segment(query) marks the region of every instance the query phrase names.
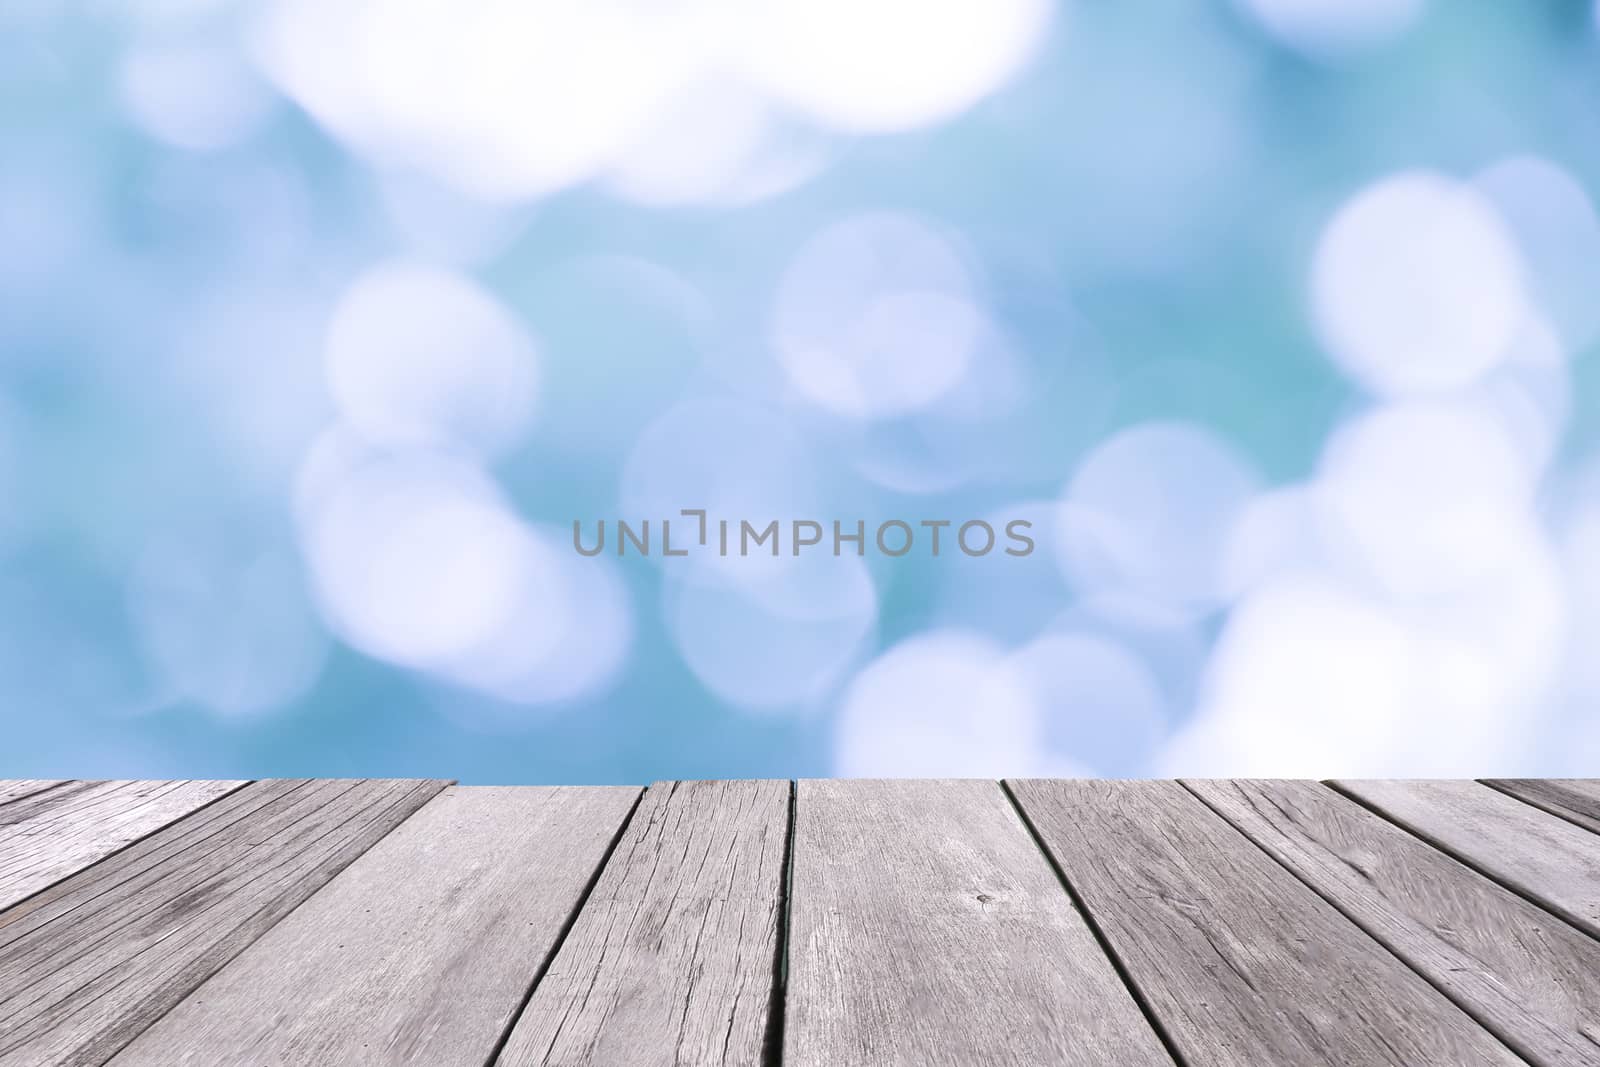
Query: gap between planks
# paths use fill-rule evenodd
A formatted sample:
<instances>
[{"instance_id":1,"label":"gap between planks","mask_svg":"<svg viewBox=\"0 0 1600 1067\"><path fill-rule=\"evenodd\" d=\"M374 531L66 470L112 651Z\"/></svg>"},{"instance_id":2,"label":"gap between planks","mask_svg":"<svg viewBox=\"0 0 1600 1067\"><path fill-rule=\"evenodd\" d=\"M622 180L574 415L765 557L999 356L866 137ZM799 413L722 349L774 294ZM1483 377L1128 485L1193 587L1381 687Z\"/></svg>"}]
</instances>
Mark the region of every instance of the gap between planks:
<instances>
[{"instance_id":1,"label":"gap between planks","mask_svg":"<svg viewBox=\"0 0 1600 1067\"><path fill-rule=\"evenodd\" d=\"M645 793L645 788L640 787L626 815L613 835L604 853L536 971L517 1008L508 1021L484 1062L484 1067L494 1067L517 1025L532 999L537 988L566 941L581 912L587 904L603 872L610 862L619 843L631 825Z\"/></svg>"},{"instance_id":2,"label":"gap between planks","mask_svg":"<svg viewBox=\"0 0 1600 1067\"><path fill-rule=\"evenodd\" d=\"M1589 918L1565 906L1566 902L1521 883L1478 855L1448 842L1437 833L1419 825L1415 825L1389 811L1380 803L1364 795L1344 780L1326 780L1322 784L1511 893L1592 939L1600 940L1600 918ZM1592 828L1533 803L1516 793L1475 780L1463 780L1472 782L1488 792L1545 817L1577 839L1600 838Z\"/></svg>"},{"instance_id":3,"label":"gap between planks","mask_svg":"<svg viewBox=\"0 0 1600 1067\"><path fill-rule=\"evenodd\" d=\"M780 1067L782 1062L785 1024L787 1009L787 989L797 800L798 784L792 778L789 782L789 795L779 907L779 918L774 965L773 989L763 1056L763 1067Z\"/></svg>"},{"instance_id":4,"label":"gap between planks","mask_svg":"<svg viewBox=\"0 0 1600 1067\"><path fill-rule=\"evenodd\" d=\"M32 870L6 869L14 863L0 864L0 912L10 911L86 870L113 858L255 783L251 780L63 780L15 791L0 801L0 841L7 825L27 827L32 822L60 822L70 827L73 821L61 807L81 800L79 812L97 811L93 828L79 844L77 855L40 857L40 865ZM116 830L118 793L132 793L137 800L134 806L154 809L155 817L141 821L121 811L125 839ZM197 794L191 805L173 798L185 787ZM37 807L37 813L18 815ZM167 787L158 792L151 787ZM171 806L163 811L163 802Z\"/></svg>"},{"instance_id":5,"label":"gap between planks","mask_svg":"<svg viewBox=\"0 0 1600 1067\"><path fill-rule=\"evenodd\" d=\"M1573 1030L1551 1026L1547 1015L1519 1010L1528 1002L1547 1004L1516 970L1512 954L1479 956L1469 939L1459 946L1452 937L1435 947L1427 938L1454 921L1447 903L1421 904L1407 879L1418 874L1403 852L1390 853L1375 844L1386 832L1396 841L1407 842L1430 875L1440 874L1439 867L1455 868L1465 894L1450 899L1493 904L1496 895L1523 911L1503 919L1513 934L1525 933L1530 914L1547 919L1551 914L1385 815L1356 802L1322 780L1178 779L1178 783L1292 876L1529 1063L1589 1062L1594 1050L1576 1036L1586 1029L1580 1021ZM1292 826L1303 827L1298 811L1311 815L1312 825L1301 832L1311 848L1296 845L1294 835L1267 817L1253 830L1227 809L1227 795L1212 795L1224 786L1236 789L1247 804L1246 788L1251 787ZM1315 875L1318 848L1353 868L1382 903L1362 905L1361 893L1340 892L1338 876ZM1569 954L1594 943L1587 933L1559 918L1544 935L1534 925L1532 937L1566 939ZM1578 990L1562 998L1565 1010L1592 1011L1595 983L1580 981ZM1341 838L1344 846L1374 844L1377 875L1338 849ZM1307 790L1301 799L1324 798L1305 808L1295 805L1294 789ZM1271 845L1260 834L1270 828L1283 836L1283 845ZM1362 836L1363 820L1370 820L1375 836ZM1556 945L1548 945L1552 960L1562 956ZM1346 805L1353 816L1339 816L1339 805ZM1489 981L1475 982L1480 968ZM1317 804L1328 805L1317 820Z\"/></svg>"},{"instance_id":6,"label":"gap between planks","mask_svg":"<svg viewBox=\"0 0 1600 1067\"><path fill-rule=\"evenodd\" d=\"M787 1003L798 791L798 783L791 779L788 783L787 822L782 854L776 945L773 952L771 1000L761 1061L767 1067L776 1067L782 1060ZM1007 780L996 782L1026 829L1035 848L1055 874L1060 885L1174 1063L1185 1064L1169 1032L1105 934L1100 923L1049 848ZM538 966L517 1009L498 1038L485 1064L493 1066L567 939L638 812L646 791L640 789L550 948ZM1548 904L1495 876L1468 857L1411 827L1332 781L1320 784L1506 890L1571 926L1570 922ZM1422 980L1438 989L1436 983L1382 940L1373 935L1312 882L1248 834L1186 783L1179 783L1219 820L1336 910L1372 940L1386 954L1394 957ZM1480 782L1483 787L1504 794L1553 818L1575 822L1492 782ZM60 782L33 792L33 796L70 783ZM107 859L135 845L136 840L103 857ZM226 794L209 800L202 808L220 802ZM145 838L166 827L147 832Z\"/></svg>"},{"instance_id":7,"label":"gap between planks","mask_svg":"<svg viewBox=\"0 0 1600 1067\"><path fill-rule=\"evenodd\" d=\"M1014 793L1009 780L1003 779L999 783L1008 801L1021 820L1036 848L1055 873L1063 889L1084 920L1102 951L1166 1051L1177 1067L1187 1067L1186 1062L1144 992L1134 980L1125 963L1107 938L1098 920L1090 910L1056 858L1043 841L1035 824Z\"/></svg>"},{"instance_id":8,"label":"gap between planks","mask_svg":"<svg viewBox=\"0 0 1600 1067\"><path fill-rule=\"evenodd\" d=\"M781 995L785 899L794 808L794 783L779 779L762 781L666 781L653 784L641 796L518 1013L501 1037L494 1063L617 1062L620 1050L652 1033L674 1043L628 1055L628 1061L653 1062L662 1053L681 1058L686 1044L700 1043L688 1062L764 1063L769 1060ZM640 978L692 943L678 981L640 986ZM718 985L732 982L733 1005L724 1020ZM761 947L762 956L745 957L743 946Z\"/></svg>"}]
</instances>

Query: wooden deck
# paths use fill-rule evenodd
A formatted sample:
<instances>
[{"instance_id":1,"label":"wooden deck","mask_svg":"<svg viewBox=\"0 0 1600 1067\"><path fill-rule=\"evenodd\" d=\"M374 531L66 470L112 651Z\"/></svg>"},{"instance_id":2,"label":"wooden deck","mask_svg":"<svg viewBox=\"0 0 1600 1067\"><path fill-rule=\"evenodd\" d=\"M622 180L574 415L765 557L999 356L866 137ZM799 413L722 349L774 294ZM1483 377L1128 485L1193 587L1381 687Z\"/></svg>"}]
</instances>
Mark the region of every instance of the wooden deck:
<instances>
[{"instance_id":1,"label":"wooden deck","mask_svg":"<svg viewBox=\"0 0 1600 1067\"><path fill-rule=\"evenodd\" d=\"M1600 781L686 781L634 787L461 787L434 780L275 780L212 782L0 781L0 1067L54 1064L181 1065L801 1064L1369 1065L1600 1064Z\"/></svg>"}]
</instances>

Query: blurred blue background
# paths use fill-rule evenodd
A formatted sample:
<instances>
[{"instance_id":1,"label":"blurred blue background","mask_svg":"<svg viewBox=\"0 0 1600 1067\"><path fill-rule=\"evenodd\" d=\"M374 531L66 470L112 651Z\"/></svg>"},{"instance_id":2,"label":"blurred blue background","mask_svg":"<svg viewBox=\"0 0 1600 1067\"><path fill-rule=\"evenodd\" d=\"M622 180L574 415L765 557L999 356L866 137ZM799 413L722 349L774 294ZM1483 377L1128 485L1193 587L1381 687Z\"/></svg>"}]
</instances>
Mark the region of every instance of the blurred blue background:
<instances>
[{"instance_id":1,"label":"blurred blue background","mask_svg":"<svg viewBox=\"0 0 1600 1067\"><path fill-rule=\"evenodd\" d=\"M1590 4L1345 0L1051 4L1043 0L456 0L7 0L0 4L0 776L436 775L478 782L606 782L694 776L1098 774L1431 775L1600 773L1600 387L1592 351L1600 337L1600 32ZM1028 557L583 558L571 549L572 520L660 519L688 506L748 519L1031 519L1040 549Z\"/></svg>"}]
</instances>

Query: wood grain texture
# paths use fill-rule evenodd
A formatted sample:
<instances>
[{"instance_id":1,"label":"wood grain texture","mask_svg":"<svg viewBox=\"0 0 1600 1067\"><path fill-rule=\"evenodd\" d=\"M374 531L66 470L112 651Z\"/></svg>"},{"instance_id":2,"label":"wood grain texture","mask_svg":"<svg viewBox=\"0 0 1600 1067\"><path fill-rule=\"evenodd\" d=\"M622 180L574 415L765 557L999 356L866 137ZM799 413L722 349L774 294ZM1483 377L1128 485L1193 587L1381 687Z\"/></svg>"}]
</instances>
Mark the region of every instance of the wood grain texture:
<instances>
[{"instance_id":1,"label":"wood grain texture","mask_svg":"<svg viewBox=\"0 0 1600 1067\"><path fill-rule=\"evenodd\" d=\"M1600 836L1479 782L1456 780L1343 780L1335 784L1404 827L1471 866L1541 904L1593 936L1600 937Z\"/></svg>"},{"instance_id":2,"label":"wood grain texture","mask_svg":"<svg viewBox=\"0 0 1600 1067\"><path fill-rule=\"evenodd\" d=\"M1509 1049L1174 781L1051 780L1012 783L1018 800L1187 1063L1251 1066L1265 1064L1395 1065L1407 1067L1521 1063Z\"/></svg>"},{"instance_id":3,"label":"wood grain texture","mask_svg":"<svg viewBox=\"0 0 1600 1067\"><path fill-rule=\"evenodd\" d=\"M246 784L242 781L79 781L27 794L0 807L0 910L9 906Z\"/></svg>"},{"instance_id":4,"label":"wood grain texture","mask_svg":"<svg viewBox=\"0 0 1600 1067\"><path fill-rule=\"evenodd\" d=\"M65 780L0 780L0 805L62 785L67 784Z\"/></svg>"},{"instance_id":5,"label":"wood grain texture","mask_svg":"<svg viewBox=\"0 0 1600 1067\"><path fill-rule=\"evenodd\" d=\"M1600 779L1498 779L1485 782L1491 786L1596 833L1600 833Z\"/></svg>"},{"instance_id":6,"label":"wood grain texture","mask_svg":"<svg viewBox=\"0 0 1600 1067\"><path fill-rule=\"evenodd\" d=\"M438 791L440 781L265 781L248 785L0 914L0 1066L101 1064Z\"/></svg>"},{"instance_id":7,"label":"wood grain texture","mask_svg":"<svg viewBox=\"0 0 1600 1067\"><path fill-rule=\"evenodd\" d=\"M438 796L367 852L114 1058L116 1067L268 1063L276 1065L378 1064L480 1067L489 1060L640 793L636 787L526 788L452 787Z\"/></svg>"},{"instance_id":8,"label":"wood grain texture","mask_svg":"<svg viewBox=\"0 0 1600 1067\"><path fill-rule=\"evenodd\" d=\"M522 1014L498 1060L500 1064L595 1064L610 1067L652 1064L756 1064L761 1062L773 999L791 785L785 781L657 783L648 789L583 909Z\"/></svg>"},{"instance_id":9,"label":"wood grain texture","mask_svg":"<svg viewBox=\"0 0 1600 1067\"><path fill-rule=\"evenodd\" d=\"M806 781L797 786L784 1063L812 1067L851 1065L1069 1064L1171 1065L1169 1056L998 783L990 781Z\"/></svg>"},{"instance_id":10,"label":"wood grain texture","mask_svg":"<svg viewBox=\"0 0 1600 1067\"><path fill-rule=\"evenodd\" d=\"M1543 1065L1600 1064L1600 943L1322 784L1304 781L1199 780L1184 783L1209 805L1531 1062Z\"/></svg>"}]
</instances>

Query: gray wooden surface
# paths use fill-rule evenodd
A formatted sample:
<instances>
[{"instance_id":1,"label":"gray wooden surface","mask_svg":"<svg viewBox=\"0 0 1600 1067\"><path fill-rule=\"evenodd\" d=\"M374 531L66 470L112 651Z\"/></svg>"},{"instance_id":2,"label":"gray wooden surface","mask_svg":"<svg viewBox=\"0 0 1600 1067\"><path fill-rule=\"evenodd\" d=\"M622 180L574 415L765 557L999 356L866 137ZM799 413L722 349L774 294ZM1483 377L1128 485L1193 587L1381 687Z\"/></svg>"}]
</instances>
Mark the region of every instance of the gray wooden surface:
<instances>
[{"instance_id":1,"label":"gray wooden surface","mask_svg":"<svg viewBox=\"0 0 1600 1067\"><path fill-rule=\"evenodd\" d=\"M68 783L63 780L35 780L0 780L0 805Z\"/></svg>"},{"instance_id":2,"label":"gray wooden surface","mask_svg":"<svg viewBox=\"0 0 1600 1067\"><path fill-rule=\"evenodd\" d=\"M991 781L802 781L798 784L784 1060L810 1067L885 1064L923 1065L1029 1063L1146 1065L1172 1062L998 784Z\"/></svg>"},{"instance_id":3,"label":"gray wooden surface","mask_svg":"<svg viewBox=\"0 0 1600 1067\"><path fill-rule=\"evenodd\" d=\"M438 782L317 780L259 783L242 789L0 914L0 1066L39 1067L43 1064L99 1064L175 1006L183 997L439 790Z\"/></svg>"},{"instance_id":4,"label":"gray wooden surface","mask_svg":"<svg viewBox=\"0 0 1600 1067\"><path fill-rule=\"evenodd\" d=\"M0 909L5 908L242 786L244 782L186 781L111 781L103 782L75 782L37 791L26 787L0 809Z\"/></svg>"},{"instance_id":5,"label":"gray wooden surface","mask_svg":"<svg viewBox=\"0 0 1600 1067\"><path fill-rule=\"evenodd\" d=\"M1206 803L1530 1061L1548 1067L1584 1062L1600 1051L1600 943L1324 785L1305 781L1206 780L1185 783Z\"/></svg>"},{"instance_id":6,"label":"gray wooden surface","mask_svg":"<svg viewBox=\"0 0 1600 1067\"><path fill-rule=\"evenodd\" d=\"M650 787L565 941L533 995L497 1061L505 1065L540 1064L758 1064L761 1060L770 1023L780 922L790 789L786 781L659 783Z\"/></svg>"},{"instance_id":7,"label":"gray wooden surface","mask_svg":"<svg viewBox=\"0 0 1600 1067\"><path fill-rule=\"evenodd\" d=\"M1488 780L1486 784L1600 834L1600 780L1499 779Z\"/></svg>"},{"instance_id":8,"label":"gray wooden surface","mask_svg":"<svg viewBox=\"0 0 1600 1067\"><path fill-rule=\"evenodd\" d=\"M1440 848L1556 913L1596 938L1600 936L1600 836L1482 783L1450 780L1349 780L1336 783L1339 787Z\"/></svg>"},{"instance_id":9,"label":"gray wooden surface","mask_svg":"<svg viewBox=\"0 0 1600 1067\"><path fill-rule=\"evenodd\" d=\"M1019 802L1187 1062L1238 1065L1324 1063L1405 1067L1519 1063L1518 1057L1175 782L1033 781L1012 784Z\"/></svg>"},{"instance_id":10,"label":"gray wooden surface","mask_svg":"<svg viewBox=\"0 0 1600 1067\"><path fill-rule=\"evenodd\" d=\"M0 781L0 922L0 1067L114 1063L121 1067L567 1064L938 1065L1509 1065L1600 1067L1600 782L928 781L679 782L638 787L453 787L438 781L88 782Z\"/></svg>"},{"instance_id":11,"label":"gray wooden surface","mask_svg":"<svg viewBox=\"0 0 1600 1067\"><path fill-rule=\"evenodd\" d=\"M452 787L373 847L116 1057L117 1067L260 1062L276 1064L427 1064L436 1067L482 1067L521 1007L539 963L549 954L638 796L637 788L530 788Z\"/></svg>"}]
</instances>

